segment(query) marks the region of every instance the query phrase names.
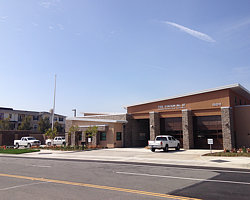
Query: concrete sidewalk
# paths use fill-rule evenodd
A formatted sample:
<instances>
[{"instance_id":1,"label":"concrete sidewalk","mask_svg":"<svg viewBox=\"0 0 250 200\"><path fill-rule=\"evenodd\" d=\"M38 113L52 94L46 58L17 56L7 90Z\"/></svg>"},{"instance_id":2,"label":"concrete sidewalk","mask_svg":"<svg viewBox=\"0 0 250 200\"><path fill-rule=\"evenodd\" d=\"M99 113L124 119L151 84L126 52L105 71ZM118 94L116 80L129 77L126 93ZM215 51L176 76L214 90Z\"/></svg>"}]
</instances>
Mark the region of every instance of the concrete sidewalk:
<instances>
[{"instance_id":1,"label":"concrete sidewalk","mask_svg":"<svg viewBox=\"0 0 250 200\"><path fill-rule=\"evenodd\" d=\"M157 151L153 153L149 149L141 148L116 148L114 149L104 149L78 152L70 151L41 150L40 152L36 152L32 153L17 155L5 154L0 154L0 157L4 157L43 158L57 159L82 160L89 160L112 161L131 162L148 163L165 164L178 165L195 166L212 167L233 168L250 169L250 157L225 157L201 156L211 151L207 150L182 150L178 151L170 150L169 152ZM213 152L218 152L218 150L214 150Z\"/></svg>"}]
</instances>

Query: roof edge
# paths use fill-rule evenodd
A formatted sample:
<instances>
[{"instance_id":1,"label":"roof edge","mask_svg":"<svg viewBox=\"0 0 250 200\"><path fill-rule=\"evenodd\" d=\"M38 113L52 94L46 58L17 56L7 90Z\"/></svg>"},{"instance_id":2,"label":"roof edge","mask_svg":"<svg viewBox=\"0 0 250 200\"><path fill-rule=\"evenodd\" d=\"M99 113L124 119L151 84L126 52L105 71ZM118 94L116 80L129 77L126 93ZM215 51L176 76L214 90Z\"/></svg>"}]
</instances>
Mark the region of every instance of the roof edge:
<instances>
[{"instance_id":1,"label":"roof edge","mask_svg":"<svg viewBox=\"0 0 250 200\"><path fill-rule=\"evenodd\" d=\"M246 92L250 94L250 92L245 88L238 83L234 83L236 84L232 84L218 87L209 89L202 90L195 92L187 93L183 95L178 95L165 98L159 99L154 100L140 103L136 104L135 104L124 106L126 109L129 107L135 106L142 105L146 104L151 103L167 100L179 98L189 96L196 95L209 92L217 91L227 89L238 87L239 87L245 91Z\"/></svg>"},{"instance_id":2,"label":"roof edge","mask_svg":"<svg viewBox=\"0 0 250 200\"><path fill-rule=\"evenodd\" d=\"M77 121L88 121L92 122L90 121L95 122L105 122L109 123L107 122L114 123L127 123L127 121L125 120L119 120L103 119L95 119L91 118L75 117L68 117L70 118L66 118L66 120Z\"/></svg>"}]
</instances>

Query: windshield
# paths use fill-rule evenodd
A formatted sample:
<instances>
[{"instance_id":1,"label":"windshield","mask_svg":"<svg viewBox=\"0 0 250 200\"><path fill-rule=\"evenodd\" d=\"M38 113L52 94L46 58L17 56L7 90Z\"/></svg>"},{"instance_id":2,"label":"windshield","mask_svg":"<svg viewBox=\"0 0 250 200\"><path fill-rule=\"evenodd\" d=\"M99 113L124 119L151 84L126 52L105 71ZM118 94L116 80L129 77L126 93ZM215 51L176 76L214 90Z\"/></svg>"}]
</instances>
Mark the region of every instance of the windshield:
<instances>
[{"instance_id":1,"label":"windshield","mask_svg":"<svg viewBox=\"0 0 250 200\"><path fill-rule=\"evenodd\" d=\"M167 141L166 137L158 137L157 136L156 141Z\"/></svg>"},{"instance_id":2,"label":"windshield","mask_svg":"<svg viewBox=\"0 0 250 200\"><path fill-rule=\"evenodd\" d=\"M29 140L37 140L33 137L28 137L30 138L26 138Z\"/></svg>"}]
</instances>

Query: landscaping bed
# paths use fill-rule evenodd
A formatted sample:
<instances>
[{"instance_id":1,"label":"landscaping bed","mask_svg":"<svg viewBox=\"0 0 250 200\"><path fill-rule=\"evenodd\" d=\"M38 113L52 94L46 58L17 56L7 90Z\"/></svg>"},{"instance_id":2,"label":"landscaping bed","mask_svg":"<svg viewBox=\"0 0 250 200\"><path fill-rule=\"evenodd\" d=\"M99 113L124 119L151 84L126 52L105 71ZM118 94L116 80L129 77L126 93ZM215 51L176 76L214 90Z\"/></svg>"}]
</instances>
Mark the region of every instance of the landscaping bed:
<instances>
[{"instance_id":1,"label":"landscaping bed","mask_svg":"<svg viewBox=\"0 0 250 200\"><path fill-rule=\"evenodd\" d=\"M3 149L5 148L0 148L0 153L9 154L21 154L26 153L37 152L41 151L38 149L19 149L9 148Z\"/></svg>"},{"instance_id":2,"label":"landscaping bed","mask_svg":"<svg viewBox=\"0 0 250 200\"><path fill-rule=\"evenodd\" d=\"M202 155L205 156L217 156L232 157L250 157L250 149L248 148L241 148L237 150L236 149L230 150L232 151L226 150L225 150L222 152L209 153Z\"/></svg>"}]
</instances>

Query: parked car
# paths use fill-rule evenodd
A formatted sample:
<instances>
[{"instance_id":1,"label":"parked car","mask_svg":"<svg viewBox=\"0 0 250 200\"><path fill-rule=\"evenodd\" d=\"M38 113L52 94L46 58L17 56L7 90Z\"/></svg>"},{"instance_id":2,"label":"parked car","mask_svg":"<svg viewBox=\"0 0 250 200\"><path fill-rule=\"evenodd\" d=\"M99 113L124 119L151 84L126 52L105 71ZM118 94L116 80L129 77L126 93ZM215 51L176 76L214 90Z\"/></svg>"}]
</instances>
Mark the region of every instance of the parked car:
<instances>
[{"instance_id":1,"label":"parked car","mask_svg":"<svg viewBox=\"0 0 250 200\"><path fill-rule=\"evenodd\" d=\"M172 136L168 135L160 135L156 137L154 141L148 141L148 145L153 153L154 151L155 153L155 149L163 149L164 151L168 151L169 148L176 148L174 149L179 150L180 148L180 141L176 139Z\"/></svg>"},{"instance_id":2,"label":"parked car","mask_svg":"<svg viewBox=\"0 0 250 200\"><path fill-rule=\"evenodd\" d=\"M57 136L59 137L55 137L52 141L52 139L47 139L45 142L45 143L47 146L56 145L54 146L59 145L65 145L66 144L65 137Z\"/></svg>"},{"instance_id":3,"label":"parked car","mask_svg":"<svg viewBox=\"0 0 250 200\"><path fill-rule=\"evenodd\" d=\"M19 146L24 146L30 148L33 146L39 146L41 145L41 141L40 141L33 137L22 137L21 140L14 140L14 146L17 148L21 147Z\"/></svg>"}]
</instances>

